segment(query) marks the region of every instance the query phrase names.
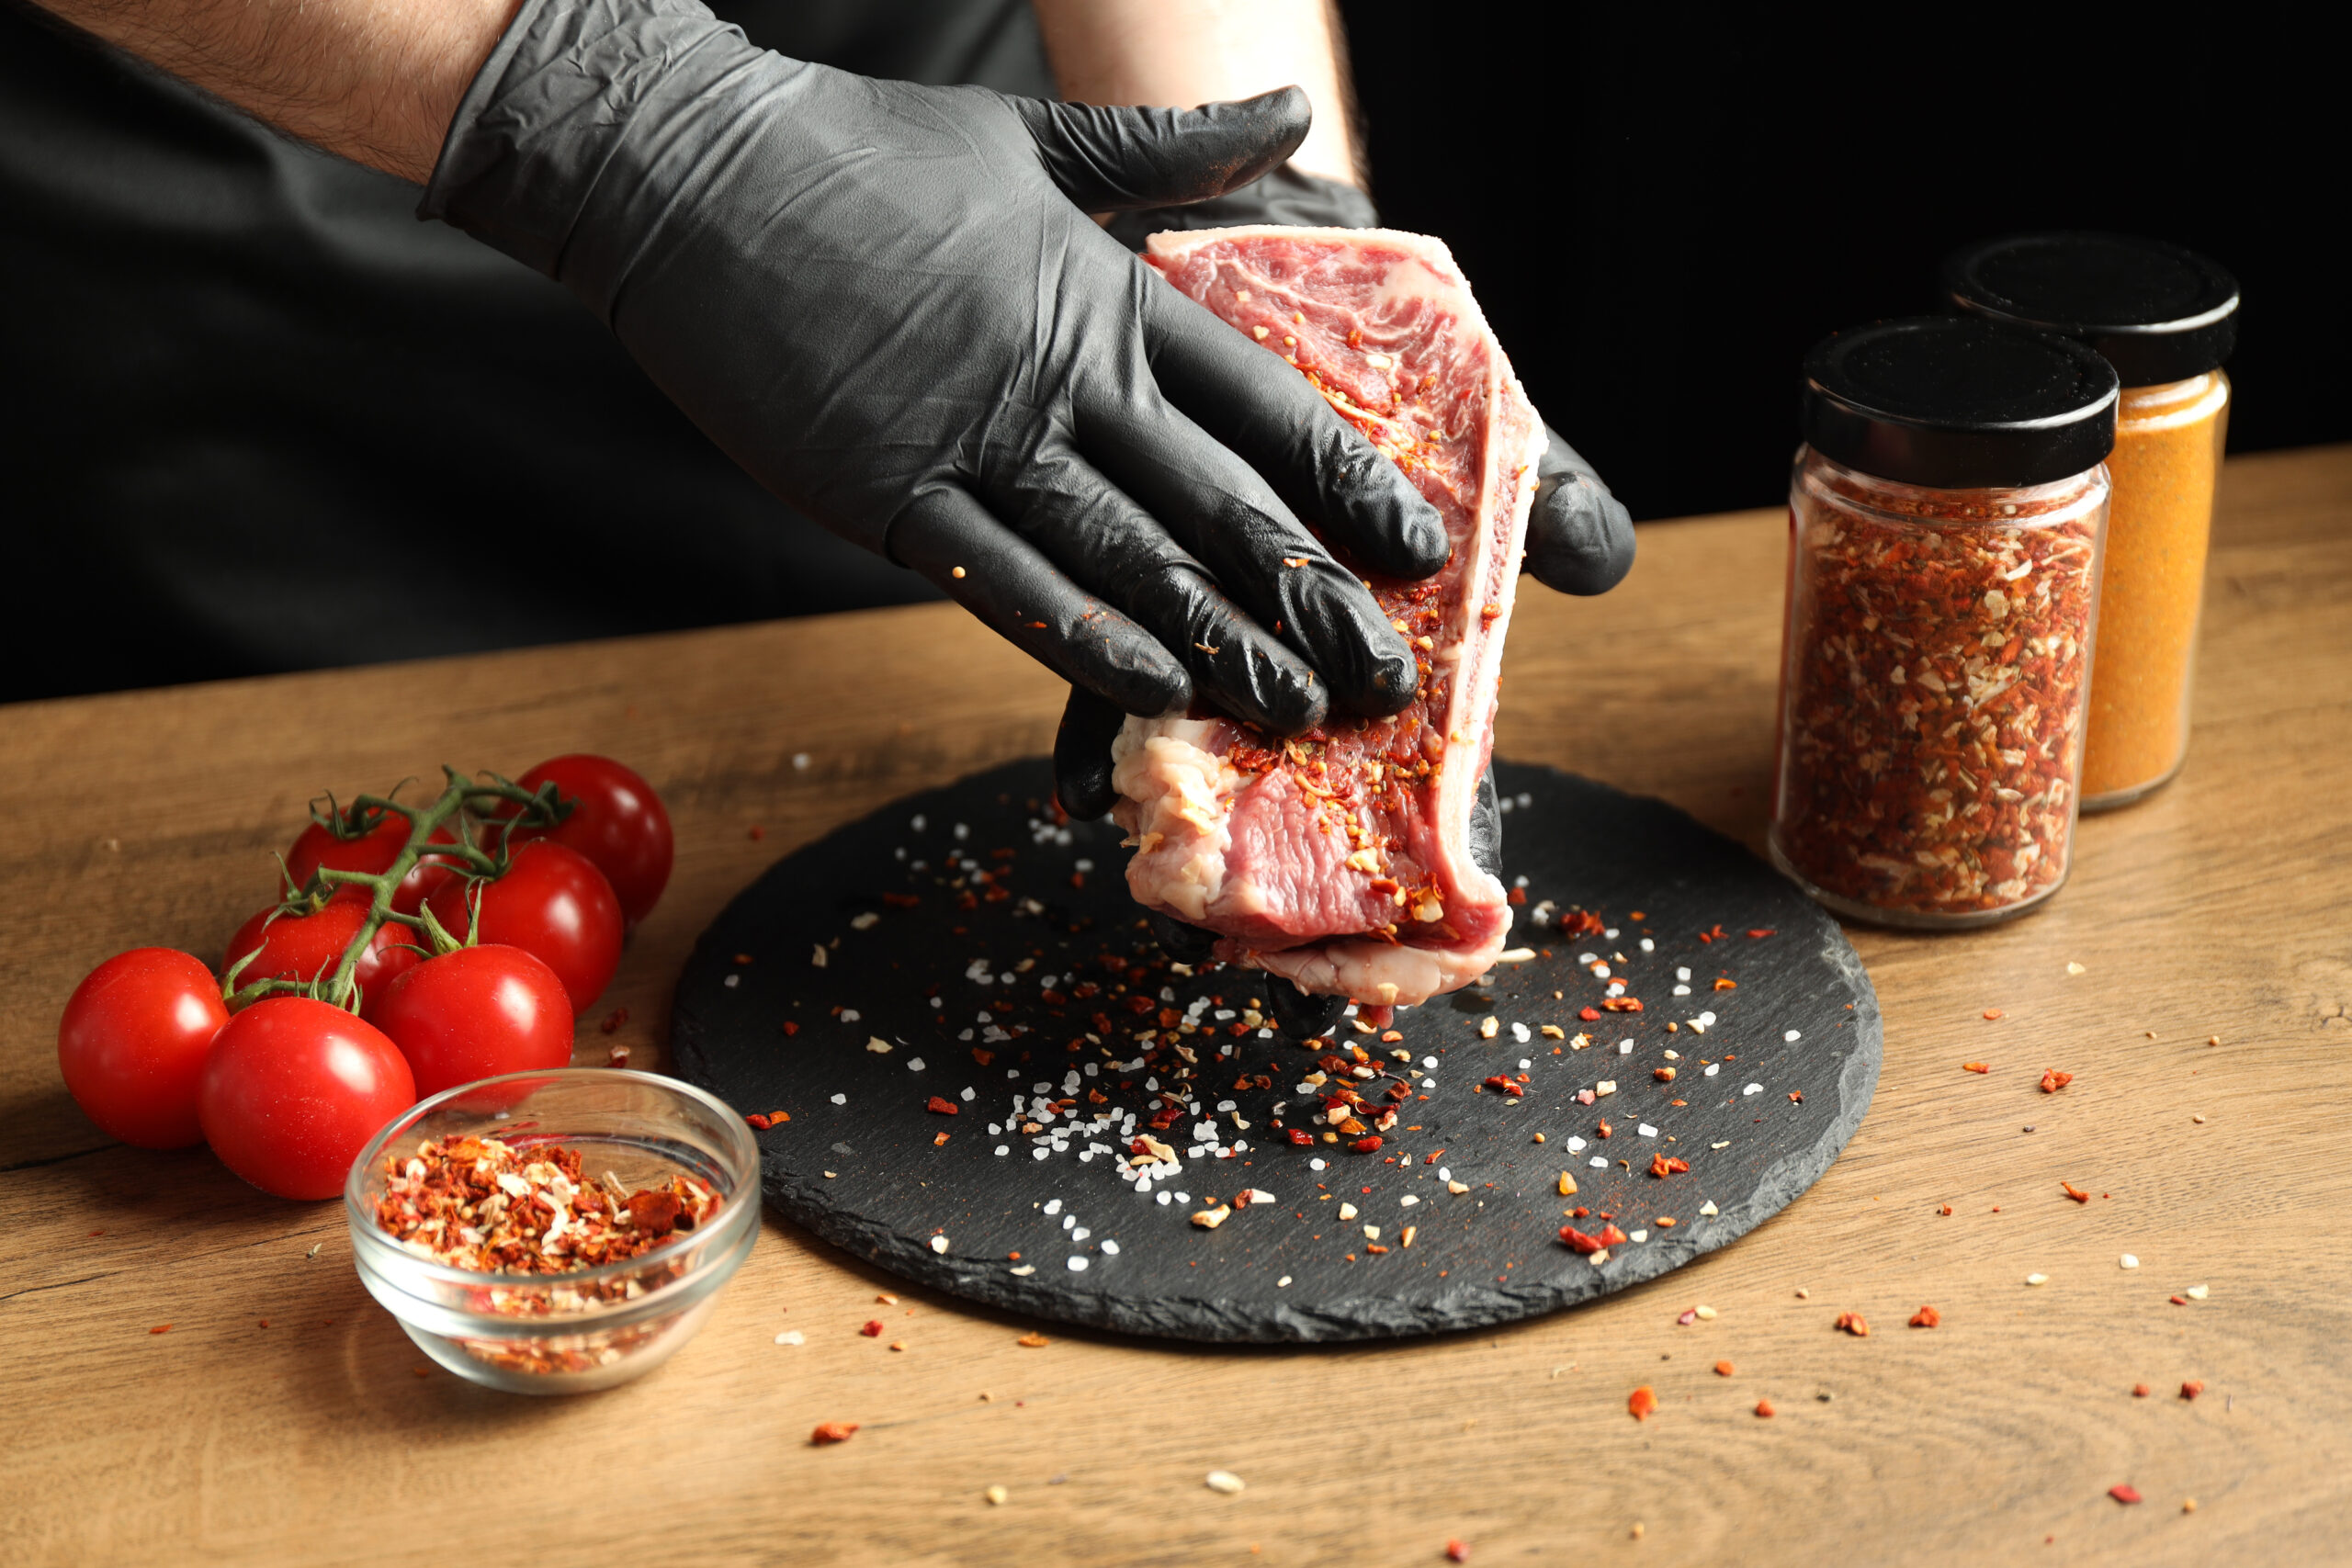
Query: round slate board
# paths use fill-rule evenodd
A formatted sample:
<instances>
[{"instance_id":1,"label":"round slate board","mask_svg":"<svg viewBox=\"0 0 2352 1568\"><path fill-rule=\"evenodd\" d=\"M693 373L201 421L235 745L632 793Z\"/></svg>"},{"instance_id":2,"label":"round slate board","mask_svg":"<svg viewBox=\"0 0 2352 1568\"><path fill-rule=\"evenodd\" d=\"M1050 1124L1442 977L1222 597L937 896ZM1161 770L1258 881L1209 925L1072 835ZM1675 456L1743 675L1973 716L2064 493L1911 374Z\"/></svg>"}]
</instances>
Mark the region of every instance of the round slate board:
<instances>
[{"instance_id":1,"label":"round slate board","mask_svg":"<svg viewBox=\"0 0 2352 1568\"><path fill-rule=\"evenodd\" d=\"M1233 967L1172 975L1125 891L1115 827L1052 821L1049 763L1035 758L898 802L786 857L735 900L700 941L679 982L673 1021L673 1069L751 1115L788 1114L758 1136L768 1201L826 1240L916 1282L1036 1316L1148 1335L1209 1341L1332 1341L1470 1328L1543 1313L1657 1276L1750 1230L1815 1182L1860 1123L1880 1071L1882 1027L1871 986L1837 923L1751 854L1668 806L1547 769L1498 763L1509 879L1526 879L1512 940L1540 955L1497 966L1487 984L1396 1014L1400 1044L1340 1025L1337 1050L1357 1043L1413 1090L1377 1152L1325 1141L1316 1049L1243 1019L1261 978ZM1193 1109L1159 1134L1182 1167L1141 1193L1119 1169L1180 1045L1199 1061ZM1630 1237L1598 1266L1557 1239L1564 1222L1598 1235L1608 1214ZM1136 1032L1180 1020L1195 998L1219 998L1148 1065ZM1207 1230L1189 1216L1250 1189L1272 1194ZM1584 960L1606 963L1642 1010L1601 1010L1609 985ZM1031 1118L1068 1085L1075 1105L1041 1124ZM1295 1147L1275 1122L1312 1130L1312 1146ZM1658 1155L1687 1160L1689 1171L1650 1175ZM1482 1087L1495 1074L1522 1085L1521 1098ZM1602 927L1576 935L1579 908Z\"/></svg>"}]
</instances>

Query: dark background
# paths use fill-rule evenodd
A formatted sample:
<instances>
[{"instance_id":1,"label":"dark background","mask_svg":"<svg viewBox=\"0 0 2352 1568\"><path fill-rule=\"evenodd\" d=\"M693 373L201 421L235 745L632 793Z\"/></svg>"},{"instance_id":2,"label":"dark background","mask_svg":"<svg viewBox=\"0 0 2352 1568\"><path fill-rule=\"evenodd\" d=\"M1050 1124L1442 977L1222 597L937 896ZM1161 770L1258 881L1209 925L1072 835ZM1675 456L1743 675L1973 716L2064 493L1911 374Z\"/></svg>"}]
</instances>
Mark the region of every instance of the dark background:
<instances>
[{"instance_id":1,"label":"dark background","mask_svg":"<svg viewBox=\"0 0 2352 1568\"><path fill-rule=\"evenodd\" d=\"M1940 256L1970 241L2031 228L2100 228L2154 235L2206 253L2236 273L2245 294L2229 448L2245 452L2352 439L2352 386L2340 209L2347 187L2345 90L2320 78L2336 51L2273 7L2035 6L1834 13L1805 8L1576 5L1524 8L1505 28L1481 26L1481 7L1342 0L1383 220L1449 241L1536 403L1644 520L1777 502L1795 441L1796 367L1810 343L1840 326L1933 309L1932 279Z\"/></svg>"}]
</instances>

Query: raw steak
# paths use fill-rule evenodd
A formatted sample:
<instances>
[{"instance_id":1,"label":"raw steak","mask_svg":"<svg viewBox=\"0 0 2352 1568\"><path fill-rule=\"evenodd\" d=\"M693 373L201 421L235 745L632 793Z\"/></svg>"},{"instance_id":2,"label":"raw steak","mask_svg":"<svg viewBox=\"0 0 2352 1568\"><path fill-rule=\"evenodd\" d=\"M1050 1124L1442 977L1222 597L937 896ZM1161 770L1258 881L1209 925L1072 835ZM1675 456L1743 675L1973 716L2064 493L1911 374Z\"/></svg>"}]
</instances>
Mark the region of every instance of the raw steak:
<instances>
[{"instance_id":1,"label":"raw steak","mask_svg":"<svg viewBox=\"0 0 2352 1568\"><path fill-rule=\"evenodd\" d=\"M1541 425L1443 243L1398 231L1251 227L1153 235L1145 255L1170 283L1288 360L1409 477L1442 515L1453 544L1448 565L1425 582L1368 578L1376 598L1419 650L1419 697L1392 719L1334 718L1326 728L1283 741L1222 716L1127 720L1114 747L1116 818L1136 847L1127 879L1139 902L1220 934L1219 957L1287 976L1309 992L1347 995L1369 1005L1416 1004L1484 974L1502 949L1510 919L1504 888L1470 859L1467 827L1491 748L1499 666L1544 438Z\"/></svg>"}]
</instances>

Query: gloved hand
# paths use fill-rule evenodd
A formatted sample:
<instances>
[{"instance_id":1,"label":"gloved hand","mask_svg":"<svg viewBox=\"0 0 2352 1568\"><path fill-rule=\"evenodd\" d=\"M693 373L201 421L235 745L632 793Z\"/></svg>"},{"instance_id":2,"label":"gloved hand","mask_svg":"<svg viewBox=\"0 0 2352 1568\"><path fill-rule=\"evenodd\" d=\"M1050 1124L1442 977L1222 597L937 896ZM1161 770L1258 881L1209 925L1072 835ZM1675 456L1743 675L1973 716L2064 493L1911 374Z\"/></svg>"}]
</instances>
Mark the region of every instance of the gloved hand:
<instances>
[{"instance_id":1,"label":"gloved hand","mask_svg":"<svg viewBox=\"0 0 2352 1568\"><path fill-rule=\"evenodd\" d=\"M1002 635L1118 711L1176 712L1200 695L1276 733L1295 733L1337 712L1395 713L1418 683L1411 651L1367 592L1298 519L1385 572L1426 576L1448 547L1434 510L1294 372L1162 283L1086 214L1209 197L1281 164L1306 135L1309 108L1295 88L1191 112L1075 107L859 77L757 50L695 0L526 0L460 104L421 208L560 279L606 321L648 373L719 446L770 489L833 529L919 570Z\"/></svg>"}]
</instances>

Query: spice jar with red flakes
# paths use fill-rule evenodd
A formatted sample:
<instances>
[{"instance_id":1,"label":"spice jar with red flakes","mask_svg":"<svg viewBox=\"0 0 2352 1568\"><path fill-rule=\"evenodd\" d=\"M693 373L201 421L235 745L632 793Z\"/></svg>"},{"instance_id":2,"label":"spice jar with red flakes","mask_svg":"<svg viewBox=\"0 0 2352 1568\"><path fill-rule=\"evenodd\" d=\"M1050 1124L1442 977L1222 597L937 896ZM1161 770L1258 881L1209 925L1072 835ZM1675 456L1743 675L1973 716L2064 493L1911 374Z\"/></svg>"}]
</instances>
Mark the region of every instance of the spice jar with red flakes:
<instances>
[{"instance_id":1,"label":"spice jar with red flakes","mask_svg":"<svg viewBox=\"0 0 2352 1568\"><path fill-rule=\"evenodd\" d=\"M2032 908L2061 886L2071 866L2109 484L2103 462L2115 443L2118 376L2102 357L2078 342L1974 319L1943 316L1884 321L1825 339L1804 361L1804 444L1794 462L1776 784L1769 841L1774 862L1822 904L1844 915L1899 926L1950 928L1992 923Z\"/></svg>"}]
</instances>

